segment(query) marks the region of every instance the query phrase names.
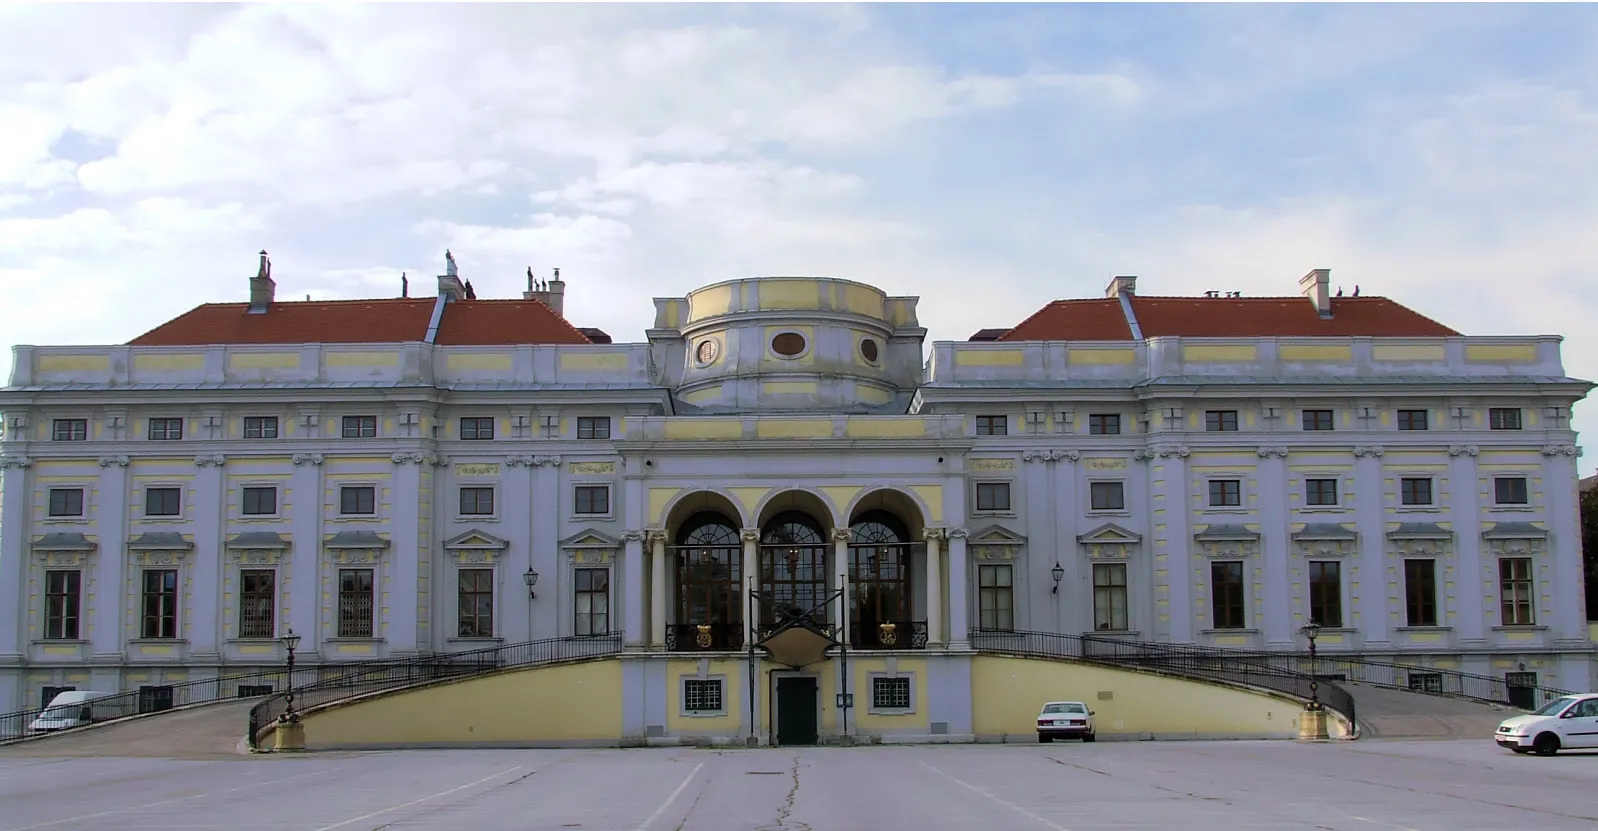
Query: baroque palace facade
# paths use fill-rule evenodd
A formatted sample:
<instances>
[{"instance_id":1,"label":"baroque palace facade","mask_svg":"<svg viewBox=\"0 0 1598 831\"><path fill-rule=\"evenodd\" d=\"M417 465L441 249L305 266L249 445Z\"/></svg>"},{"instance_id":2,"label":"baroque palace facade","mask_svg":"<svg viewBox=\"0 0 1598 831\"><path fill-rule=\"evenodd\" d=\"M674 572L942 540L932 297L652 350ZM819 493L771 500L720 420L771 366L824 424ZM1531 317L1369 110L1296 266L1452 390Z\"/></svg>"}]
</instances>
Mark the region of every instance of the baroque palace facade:
<instances>
[{"instance_id":1,"label":"baroque palace facade","mask_svg":"<svg viewBox=\"0 0 1598 831\"><path fill-rule=\"evenodd\" d=\"M1114 279L1102 298L1053 302L1016 326L926 348L916 301L843 279L740 278L657 300L646 343L620 344L562 318L563 282L531 282L522 300L478 300L451 263L435 297L280 303L264 253L247 303L203 305L122 346L20 347L5 390L0 574L0 709L36 706L49 689L132 689L281 664L284 631L301 634L300 660L314 665L620 631L627 736L739 735L750 731L743 660L752 618L772 615L749 591L841 626L858 731L907 737L971 734L971 631L1030 630L1273 650L1302 650L1301 624L1322 623L1321 648L1493 675L1524 672L1567 690L1591 686L1593 646L1584 615L1571 407L1592 385L1564 376L1558 336L1468 337L1382 297L1332 297L1327 271L1310 272L1292 297L1142 297L1129 276ZM796 671L765 665L762 692L815 707L824 733L844 682L827 661ZM1040 701L1084 691L1039 689Z\"/></svg>"}]
</instances>

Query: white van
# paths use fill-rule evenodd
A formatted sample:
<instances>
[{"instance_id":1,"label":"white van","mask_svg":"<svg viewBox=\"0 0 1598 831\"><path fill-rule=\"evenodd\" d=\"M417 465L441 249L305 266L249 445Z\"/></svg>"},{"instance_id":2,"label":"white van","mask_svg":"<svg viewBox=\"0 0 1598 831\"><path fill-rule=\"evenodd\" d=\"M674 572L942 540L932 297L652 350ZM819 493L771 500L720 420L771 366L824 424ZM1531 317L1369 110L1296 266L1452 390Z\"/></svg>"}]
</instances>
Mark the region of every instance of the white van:
<instances>
[{"instance_id":1,"label":"white van","mask_svg":"<svg viewBox=\"0 0 1598 831\"><path fill-rule=\"evenodd\" d=\"M95 714L96 708L94 702L111 697L116 693L93 691L67 691L56 695L30 725L30 732L47 732L71 728L89 724L96 720Z\"/></svg>"}]
</instances>

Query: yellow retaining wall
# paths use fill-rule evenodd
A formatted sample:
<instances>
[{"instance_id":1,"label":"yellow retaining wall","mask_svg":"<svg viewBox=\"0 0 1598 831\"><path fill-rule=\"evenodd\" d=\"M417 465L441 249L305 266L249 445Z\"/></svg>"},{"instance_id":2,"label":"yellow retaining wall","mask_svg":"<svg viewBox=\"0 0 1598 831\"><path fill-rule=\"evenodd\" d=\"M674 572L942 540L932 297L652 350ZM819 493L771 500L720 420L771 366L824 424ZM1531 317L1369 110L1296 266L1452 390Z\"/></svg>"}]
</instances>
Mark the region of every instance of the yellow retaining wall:
<instances>
[{"instance_id":1,"label":"yellow retaining wall","mask_svg":"<svg viewBox=\"0 0 1598 831\"><path fill-rule=\"evenodd\" d=\"M309 749L431 745L517 743L614 745L622 734L622 667L619 659L604 660L508 672L363 699L305 715L306 742Z\"/></svg>"},{"instance_id":2,"label":"yellow retaining wall","mask_svg":"<svg viewBox=\"0 0 1598 831\"><path fill-rule=\"evenodd\" d=\"M972 668L973 727L979 741L1036 741L1036 717L1043 703L1050 700L1081 700L1094 711L1097 734L1151 734L1156 737L1247 737L1296 738L1302 705L1271 695L1154 674L1049 660L987 656L976 656ZM1334 738L1346 734L1346 724L1334 714L1328 724ZM1111 698L1101 699L1100 692L1110 692Z\"/></svg>"}]
</instances>

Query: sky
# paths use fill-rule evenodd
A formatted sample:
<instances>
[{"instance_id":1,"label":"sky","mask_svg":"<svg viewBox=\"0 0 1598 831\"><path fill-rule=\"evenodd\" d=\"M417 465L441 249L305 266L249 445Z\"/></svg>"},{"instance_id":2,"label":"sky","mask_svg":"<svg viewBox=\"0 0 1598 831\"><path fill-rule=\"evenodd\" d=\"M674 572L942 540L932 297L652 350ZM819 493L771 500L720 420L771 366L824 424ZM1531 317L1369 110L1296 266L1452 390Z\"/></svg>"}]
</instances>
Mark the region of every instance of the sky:
<instances>
[{"instance_id":1,"label":"sky","mask_svg":"<svg viewBox=\"0 0 1598 831\"><path fill-rule=\"evenodd\" d=\"M570 320L639 341L658 297L733 277L795 274L843 277L918 296L929 340L962 340L979 328L1011 326L1051 299L1100 296L1111 275L1137 274L1141 294L1296 294L1299 275L1330 267L1334 286L1393 298L1469 334L1563 334L1566 374L1598 380L1598 7L1584 4L748 5L15 4L0 4L0 241L0 374L9 377L11 344L121 343L202 302L242 302L261 248L271 252L280 299L398 296L402 271L427 295L450 248L480 297L519 297L528 265L541 277L562 268ZM1583 402L1573 420L1595 452L1598 401ZM1592 473L1598 451L1578 461Z\"/></svg>"}]
</instances>

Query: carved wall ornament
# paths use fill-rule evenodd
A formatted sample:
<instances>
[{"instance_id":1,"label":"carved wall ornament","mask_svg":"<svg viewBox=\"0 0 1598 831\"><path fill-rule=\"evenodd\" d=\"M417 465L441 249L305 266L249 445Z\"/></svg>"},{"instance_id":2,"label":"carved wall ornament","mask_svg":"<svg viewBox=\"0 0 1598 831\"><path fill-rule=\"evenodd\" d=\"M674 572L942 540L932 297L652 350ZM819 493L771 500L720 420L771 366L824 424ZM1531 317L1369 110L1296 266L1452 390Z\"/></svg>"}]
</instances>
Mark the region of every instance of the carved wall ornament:
<instances>
[{"instance_id":1,"label":"carved wall ornament","mask_svg":"<svg viewBox=\"0 0 1598 831\"><path fill-rule=\"evenodd\" d=\"M47 551L35 551L34 560L45 567L83 567L88 565L92 556L92 552L79 550L51 550Z\"/></svg>"},{"instance_id":2,"label":"carved wall ornament","mask_svg":"<svg viewBox=\"0 0 1598 831\"><path fill-rule=\"evenodd\" d=\"M1080 453L1074 450L1068 451L1063 451L1048 449L1024 451L1022 455L1023 460L1029 462L1046 462L1068 461L1074 463L1080 459Z\"/></svg>"},{"instance_id":3,"label":"carved wall ornament","mask_svg":"<svg viewBox=\"0 0 1598 831\"><path fill-rule=\"evenodd\" d=\"M1578 456L1578 448L1573 445L1549 445L1542 448L1542 455L1552 457L1563 455L1573 457Z\"/></svg>"},{"instance_id":4,"label":"carved wall ornament","mask_svg":"<svg viewBox=\"0 0 1598 831\"><path fill-rule=\"evenodd\" d=\"M606 475L615 473L615 462L572 462L569 467L571 473L577 475Z\"/></svg>"},{"instance_id":5,"label":"carved wall ornament","mask_svg":"<svg viewBox=\"0 0 1598 831\"><path fill-rule=\"evenodd\" d=\"M500 552L496 549L482 548L460 548L449 550L453 560L456 564L469 565L492 565L496 563Z\"/></svg>"},{"instance_id":6,"label":"carved wall ornament","mask_svg":"<svg viewBox=\"0 0 1598 831\"><path fill-rule=\"evenodd\" d=\"M102 467L107 467L114 466L125 467L130 464L130 458L125 455L108 455L99 457L98 464Z\"/></svg>"},{"instance_id":7,"label":"carved wall ornament","mask_svg":"<svg viewBox=\"0 0 1598 831\"><path fill-rule=\"evenodd\" d=\"M229 558L232 563L242 565L276 565L282 562L284 551L280 549L229 549Z\"/></svg>"},{"instance_id":8,"label":"carved wall ornament","mask_svg":"<svg viewBox=\"0 0 1598 831\"><path fill-rule=\"evenodd\" d=\"M628 543L641 543L645 541L647 537L646 532L641 530L624 530L620 536L622 541Z\"/></svg>"},{"instance_id":9,"label":"carved wall ornament","mask_svg":"<svg viewBox=\"0 0 1598 831\"><path fill-rule=\"evenodd\" d=\"M1215 558L1244 558L1258 555L1260 551L1260 540L1254 540L1202 540L1198 542L1199 552L1203 556Z\"/></svg>"},{"instance_id":10,"label":"carved wall ornament","mask_svg":"<svg viewBox=\"0 0 1598 831\"><path fill-rule=\"evenodd\" d=\"M1398 556L1435 557L1446 556L1449 552L1448 540L1434 539L1397 539L1390 541L1390 552Z\"/></svg>"},{"instance_id":11,"label":"carved wall ornament","mask_svg":"<svg viewBox=\"0 0 1598 831\"><path fill-rule=\"evenodd\" d=\"M1545 541L1537 538L1504 538L1488 540L1491 556L1510 556L1533 557L1544 554Z\"/></svg>"},{"instance_id":12,"label":"carved wall ornament","mask_svg":"<svg viewBox=\"0 0 1598 831\"><path fill-rule=\"evenodd\" d=\"M8 455L4 456L0 456L0 469L15 468L29 468L32 464L32 460L25 456Z\"/></svg>"},{"instance_id":13,"label":"carved wall ornament","mask_svg":"<svg viewBox=\"0 0 1598 831\"><path fill-rule=\"evenodd\" d=\"M576 565L595 564L610 564L615 562L615 551L608 549L582 549L569 551L571 562Z\"/></svg>"},{"instance_id":14,"label":"carved wall ornament","mask_svg":"<svg viewBox=\"0 0 1598 831\"><path fill-rule=\"evenodd\" d=\"M1149 461L1155 458L1156 453L1146 450L1140 450L1135 453L1133 457L1135 461Z\"/></svg>"},{"instance_id":15,"label":"carved wall ornament","mask_svg":"<svg viewBox=\"0 0 1598 831\"><path fill-rule=\"evenodd\" d=\"M740 539L745 543L754 542L758 543L761 536L761 531L757 528L745 528L740 531Z\"/></svg>"},{"instance_id":16,"label":"carved wall ornament","mask_svg":"<svg viewBox=\"0 0 1598 831\"><path fill-rule=\"evenodd\" d=\"M506 462L510 467L532 467L534 464L535 457L530 455L519 455L507 457Z\"/></svg>"},{"instance_id":17,"label":"carved wall ornament","mask_svg":"<svg viewBox=\"0 0 1598 831\"><path fill-rule=\"evenodd\" d=\"M971 548L971 555L975 560L984 561L1013 561L1017 559L1021 550L1021 546L1009 545L995 545L973 544Z\"/></svg>"},{"instance_id":18,"label":"carved wall ornament","mask_svg":"<svg viewBox=\"0 0 1598 831\"><path fill-rule=\"evenodd\" d=\"M1479 452L1479 448L1475 446L1456 445L1448 447L1450 456L1454 457L1463 456L1476 457Z\"/></svg>"},{"instance_id":19,"label":"carved wall ornament","mask_svg":"<svg viewBox=\"0 0 1598 831\"><path fill-rule=\"evenodd\" d=\"M376 549L336 549L329 552L333 563L341 565L377 564L381 562L381 551Z\"/></svg>"},{"instance_id":20,"label":"carved wall ornament","mask_svg":"<svg viewBox=\"0 0 1598 831\"><path fill-rule=\"evenodd\" d=\"M533 464L536 466L559 466L561 462L561 456L555 456L535 455L533 458Z\"/></svg>"},{"instance_id":21,"label":"carved wall ornament","mask_svg":"<svg viewBox=\"0 0 1598 831\"><path fill-rule=\"evenodd\" d=\"M1356 540L1327 540L1304 540L1296 541L1294 545L1299 555L1305 557L1351 557L1358 554L1358 545Z\"/></svg>"},{"instance_id":22,"label":"carved wall ornament","mask_svg":"<svg viewBox=\"0 0 1598 831\"><path fill-rule=\"evenodd\" d=\"M427 457L426 462L435 467L447 467L450 463L449 457L442 455L434 455Z\"/></svg>"},{"instance_id":23,"label":"carved wall ornament","mask_svg":"<svg viewBox=\"0 0 1598 831\"><path fill-rule=\"evenodd\" d=\"M420 465L428 458L419 452L399 452L393 454L391 458L394 464L402 465L407 464L415 464Z\"/></svg>"},{"instance_id":24,"label":"carved wall ornament","mask_svg":"<svg viewBox=\"0 0 1598 831\"><path fill-rule=\"evenodd\" d=\"M1285 459L1289 453L1288 449L1284 447L1261 447L1256 450L1259 458L1281 458Z\"/></svg>"},{"instance_id":25,"label":"carved wall ornament","mask_svg":"<svg viewBox=\"0 0 1598 831\"><path fill-rule=\"evenodd\" d=\"M950 539L956 539L965 540L969 535L969 530L965 528L950 528L945 531L947 537Z\"/></svg>"},{"instance_id":26,"label":"carved wall ornament","mask_svg":"<svg viewBox=\"0 0 1598 831\"><path fill-rule=\"evenodd\" d=\"M929 542L944 540L946 532L944 528L925 528L923 531L923 539Z\"/></svg>"},{"instance_id":27,"label":"carved wall ornament","mask_svg":"<svg viewBox=\"0 0 1598 831\"><path fill-rule=\"evenodd\" d=\"M1371 457L1378 458L1383 456L1385 451L1383 447L1377 446L1359 446L1354 448L1353 452L1356 458Z\"/></svg>"},{"instance_id":28,"label":"carved wall ornament","mask_svg":"<svg viewBox=\"0 0 1598 831\"><path fill-rule=\"evenodd\" d=\"M833 542L837 543L839 542L846 543L850 541L852 537L852 531L848 528L835 528L831 530L831 538Z\"/></svg>"},{"instance_id":29,"label":"carved wall ornament","mask_svg":"<svg viewBox=\"0 0 1598 831\"><path fill-rule=\"evenodd\" d=\"M319 453L297 453L292 456L292 461L295 466L310 465L317 466L323 463L323 455Z\"/></svg>"},{"instance_id":30,"label":"carved wall ornament","mask_svg":"<svg viewBox=\"0 0 1598 831\"><path fill-rule=\"evenodd\" d=\"M130 558L134 564L142 567L159 566L177 566L181 565L187 552L179 550L145 550L133 552Z\"/></svg>"},{"instance_id":31,"label":"carved wall ornament","mask_svg":"<svg viewBox=\"0 0 1598 831\"><path fill-rule=\"evenodd\" d=\"M196 456L194 462L197 466L202 467L212 466L220 468L224 466L226 462L226 457L218 454Z\"/></svg>"},{"instance_id":32,"label":"carved wall ornament","mask_svg":"<svg viewBox=\"0 0 1598 831\"><path fill-rule=\"evenodd\" d=\"M669 538L665 531L658 530L653 530L648 532L646 538L648 545L652 548L665 545L669 542Z\"/></svg>"},{"instance_id":33,"label":"carved wall ornament","mask_svg":"<svg viewBox=\"0 0 1598 831\"><path fill-rule=\"evenodd\" d=\"M1175 456L1185 459L1189 457L1191 453L1190 449L1185 446L1177 446L1173 447L1164 447L1157 450L1158 455L1162 458L1168 458Z\"/></svg>"}]
</instances>

